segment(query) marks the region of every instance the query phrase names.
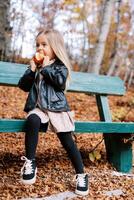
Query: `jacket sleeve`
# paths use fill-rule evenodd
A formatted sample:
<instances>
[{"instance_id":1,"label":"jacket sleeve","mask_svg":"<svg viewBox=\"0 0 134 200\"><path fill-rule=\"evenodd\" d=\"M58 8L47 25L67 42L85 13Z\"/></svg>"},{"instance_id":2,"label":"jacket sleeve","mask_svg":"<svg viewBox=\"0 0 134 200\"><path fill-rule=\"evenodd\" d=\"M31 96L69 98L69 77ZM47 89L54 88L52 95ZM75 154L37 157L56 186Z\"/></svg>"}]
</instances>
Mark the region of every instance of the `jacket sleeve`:
<instances>
[{"instance_id":1,"label":"jacket sleeve","mask_svg":"<svg viewBox=\"0 0 134 200\"><path fill-rule=\"evenodd\" d=\"M41 73L43 76L46 82L47 83L58 89L63 90L65 89L67 76L68 74L68 70L64 65L60 66L56 66L52 67L51 65L44 67L41 72Z\"/></svg>"},{"instance_id":2,"label":"jacket sleeve","mask_svg":"<svg viewBox=\"0 0 134 200\"><path fill-rule=\"evenodd\" d=\"M35 72L33 72L29 67L25 72L24 74L20 79L18 83L19 88L26 92L29 92L34 82L35 78Z\"/></svg>"}]
</instances>

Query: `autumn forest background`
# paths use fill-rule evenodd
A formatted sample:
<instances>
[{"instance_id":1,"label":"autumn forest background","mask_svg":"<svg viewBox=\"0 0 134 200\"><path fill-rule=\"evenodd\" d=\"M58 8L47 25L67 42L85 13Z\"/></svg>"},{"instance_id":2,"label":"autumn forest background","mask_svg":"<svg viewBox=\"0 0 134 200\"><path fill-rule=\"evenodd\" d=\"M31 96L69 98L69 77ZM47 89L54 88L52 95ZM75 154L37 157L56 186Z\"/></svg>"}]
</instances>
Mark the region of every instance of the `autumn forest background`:
<instances>
[{"instance_id":1,"label":"autumn forest background","mask_svg":"<svg viewBox=\"0 0 134 200\"><path fill-rule=\"evenodd\" d=\"M116 97L110 96L109 100L112 114L113 121L134 121L134 0L37 0L0 0L0 60L3 61L28 64L35 51L35 37L40 30L45 27L54 28L60 31L64 38L66 46L72 65L72 70L100 74L119 76L125 83L127 90L126 94L122 97ZM75 187L71 184L74 174L73 169L65 152L59 142L55 134L49 132L45 134L40 133L39 143L37 151L38 171L37 183L29 187L24 186L19 183L20 169L23 163L20 158L24 153L24 133L2 133L0 136L0 200L20 199L26 197L43 197L69 190L73 191ZM107 163L104 144L102 139L102 134L80 134L75 138L82 155L84 162L86 171L90 174L90 196L86 198L73 198L76 199L121 199L130 200L134 199L134 186L133 177L125 176L114 176L112 173L115 169ZM0 117L5 118L23 118L27 115L23 111L24 104L27 94L17 88L12 87L0 86ZM85 121L89 120L94 121L99 120L98 112L96 106L95 97L84 94L77 94L67 93L67 97L72 110L75 110L75 119ZM115 190L120 189L123 193L119 196L109 196L105 195L105 191ZM90 152L94 152L94 156L91 156ZM95 151L92 150L96 147Z\"/></svg>"}]
</instances>

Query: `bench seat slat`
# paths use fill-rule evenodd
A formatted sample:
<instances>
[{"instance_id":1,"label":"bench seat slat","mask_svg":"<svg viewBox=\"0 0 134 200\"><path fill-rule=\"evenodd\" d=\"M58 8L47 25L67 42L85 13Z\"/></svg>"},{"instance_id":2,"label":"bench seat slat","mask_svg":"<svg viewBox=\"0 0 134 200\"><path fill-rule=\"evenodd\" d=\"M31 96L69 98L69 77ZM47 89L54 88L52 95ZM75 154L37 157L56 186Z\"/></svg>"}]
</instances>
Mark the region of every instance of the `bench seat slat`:
<instances>
[{"instance_id":1,"label":"bench seat slat","mask_svg":"<svg viewBox=\"0 0 134 200\"><path fill-rule=\"evenodd\" d=\"M125 89L123 81L118 77L114 77L101 75L97 75L89 73L77 72L73 72L72 70L71 75L71 81L69 86L67 90L73 92L81 92L97 94L101 94L118 95L122 95L125 93ZM17 85L20 78L21 77L28 66L29 65L20 64L5 62L0 62L0 85L16 86Z\"/></svg>"},{"instance_id":2,"label":"bench seat slat","mask_svg":"<svg viewBox=\"0 0 134 200\"><path fill-rule=\"evenodd\" d=\"M75 131L79 133L90 133L88 132L94 133L92 132L101 133L134 133L134 123L128 122L130 123L124 122L89 122L82 122L76 121L78 122L75 122L76 129ZM0 132L23 132L24 130L24 128L25 120L3 119L1 119L0 122Z\"/></svg>"}]
</instances>

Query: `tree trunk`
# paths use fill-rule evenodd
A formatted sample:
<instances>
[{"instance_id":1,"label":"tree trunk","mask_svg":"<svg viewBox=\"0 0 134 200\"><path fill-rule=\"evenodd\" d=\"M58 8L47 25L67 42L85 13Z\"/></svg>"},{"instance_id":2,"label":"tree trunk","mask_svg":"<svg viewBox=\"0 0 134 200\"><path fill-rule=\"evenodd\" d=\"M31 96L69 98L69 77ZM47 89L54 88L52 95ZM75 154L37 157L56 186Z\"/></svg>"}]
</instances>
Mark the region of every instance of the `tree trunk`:
<instances>
[{"instance_id":1,"label":"tree trunk","mask_svg":"<svg viewBox=\"0 0 134 200\"><path fill-rule=\"evenodd\" d=\"M110 76L114 74L116 66L117 60L118 60L118 56L117 52L115 53L110 66L108 71L107 74L108 75Z\"/></svg>"},{"instance_id":2,"label":"tree trunk","mask_svg":"<svg viewBox=\"0 0 134 200\"><path fill-rule=\"evenodd\" d=\"M100 68L101 68L101 64L103 59L105 49L105 45L106 41L109 31L111 22L112 12L115 0L106 0L104 7L104 15L102 21L102 25L100 30L100 34L98 39L98 43L96 47L94 58L92 70L93 73L99 74Z\"/></svg>"},{"instance_id":3,"label":"tree trunk","mask_svg":"<svg viewBox=\"0 0 134 200\"><path fill-rule=\"evenodd\" d=\"M11 41L11 29L10 24L8 20L8 16L7 18L9 12L10 0L0 0L0 60L6 60L10 57L11 53L11 47L10 49Z\"/></svg>"},{"instance_id":4,"label":"tree trunk","mask_svg":"<svg viewBox=\"0 0 134 200\"><path fill-rule=\"evenodd\" d=\"M126 69L124 80L125 83L127 83L127 88L129 88L133 82L134 74L134 67L130 64Z\"/></svg>"},{"instance_id":5,"label":"tree trunk","mask_svg":"<svg viewBox=\"0 0 134 200\"><path fill-rule=\"evenodd\" d=\"M113 75L116 69L117 64L116 66L118 59L118 49L119 43L117 37L118 32L119 28L120 18L120 12L121 0L117 0L118 5L116 6L118 7L117 10L116 25L116 31L115 29L116 38L114 42L114 46L111 58L111 63L109 69L107 73L107 75Z\"/></svg>"},{"instance_id":6,"label":"tree trunk","mask_svg":"<svg viewBox=\"0 0 134 200\"><path fill-rule=\"evenodd\" d=\"M133 27L134 21L134 1L132 0L129 1L130 6L131 18L131 34L134 34L134 25Z\"/></svg>"}]
</instances>

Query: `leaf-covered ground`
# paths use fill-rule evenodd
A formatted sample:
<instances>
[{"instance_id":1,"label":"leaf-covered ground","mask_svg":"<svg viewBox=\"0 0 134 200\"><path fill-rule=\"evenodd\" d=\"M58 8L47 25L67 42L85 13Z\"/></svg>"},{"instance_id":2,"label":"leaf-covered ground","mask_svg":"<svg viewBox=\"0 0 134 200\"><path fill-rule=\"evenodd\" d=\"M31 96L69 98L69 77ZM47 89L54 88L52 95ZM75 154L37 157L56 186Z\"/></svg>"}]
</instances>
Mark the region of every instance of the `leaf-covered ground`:
<instances>
[{"instance_id":1,"label":"leaf-covered ground","mask_svg":"<svg viewBox=\"0 0 134 200\"><path fill-rule=\"evenodd\" d=\"M42 197L66 191L74 191L74 187L73 178L75 174L74 170L64 150L60 144L55 134L49 132L45 134L40 133L39 142L37 152L38 174L36 183L31 186L25 186L20 183L20 168L22 167L23 163L20 158L24 153L24 133L2 133L0 136L0 199L3 200L21 199L23 197ZM89 153L99 142L102 138L102 134L81 134L77 136L77 144L82 154L86 172L90 174L90 196L83 198L73 198L76 199L89 199L91 200L96 199L100 200L105 199L121 199L130 200L134 199L134 178L125 176L113 176L112 173L114 169L107 163L104 145L102 142L97 148L97 150L101 155L101 159L95 160L93 163L89 158ZM0 101L0 117L5 118L21 118L25 117L25 113L23 111L24 103L26 98L26 94L17 88L10 88L0 86L0 92L1 96ZM76 119L85 121L92 120L94 121L99 119L95 102L95 97L82 94L77 94L67 93L67 97L71 107L75 112ZM130 88L124 97L111 97L109 98L113 119L115 121L134 121L134 89ZM120 189L123 191L123 195L114 197L109 197L104 194L105 191L113 190Z\"/></svg>"}]
</instances>

